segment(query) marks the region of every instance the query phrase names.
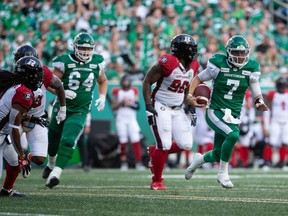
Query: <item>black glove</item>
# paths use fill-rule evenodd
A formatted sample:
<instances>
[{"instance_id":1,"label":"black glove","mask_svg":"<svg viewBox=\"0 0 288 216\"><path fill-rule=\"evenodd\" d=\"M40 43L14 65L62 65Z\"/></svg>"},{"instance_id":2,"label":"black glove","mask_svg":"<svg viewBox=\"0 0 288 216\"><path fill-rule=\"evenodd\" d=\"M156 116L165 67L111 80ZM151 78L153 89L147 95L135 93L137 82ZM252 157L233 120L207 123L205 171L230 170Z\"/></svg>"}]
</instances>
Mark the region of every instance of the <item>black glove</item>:
<instances>
[{"instance_id":1,"label":"black glove","mask_svg":"<svg viewBox=\"0 0 288 216\"><path fill-rule=\"evenodd\" d=\"M157 112L151 104L146 104L146 114L148 121L149 125L154 125L155 123L155 116L158 116L158 113Z\"/></svg>"},{"instance_id":2,"label":"black glove","mask_svg":"<svg viewBox=\"0 0 288 216\"><path fill-rule=\"evenodd\" d=\"M31 166L29 161L26 156L24 157L18 157L18 160L20 172L21 172L23 177L25 178L29 177L29 176L31 172Z\"/></svg>"},{"instance_id":3,"label":"black glove","mask_svg":"<svg viewBox=\"0 0 288 216\"><path fill-rule=\"evenodd\" d=\"M196 126L197 122L197 117L195 108L192 106L188 106L188 113L190 117L191 121L191 124L194 128Z\"/></svg>"},{"instance_id":4,"label":"black glove","mask_svg":"<svg viewBox=\"0 0 288 216\"><path fill-rule=\"evenodd\" d=\"M49 122L46 118L38 117L34 117L32 116L29 121L39 125L43 127L48 127L49 123Z\"/></svg>"}]
</instances>

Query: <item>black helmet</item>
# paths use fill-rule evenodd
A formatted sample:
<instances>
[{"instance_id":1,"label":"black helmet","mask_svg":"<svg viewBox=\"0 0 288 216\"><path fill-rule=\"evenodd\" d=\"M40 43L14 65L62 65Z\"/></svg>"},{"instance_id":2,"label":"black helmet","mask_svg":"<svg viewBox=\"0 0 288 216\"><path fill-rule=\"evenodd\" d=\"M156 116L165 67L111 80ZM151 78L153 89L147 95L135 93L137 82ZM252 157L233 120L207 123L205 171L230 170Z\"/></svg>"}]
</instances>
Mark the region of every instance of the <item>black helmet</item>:
<instances>
[{"instance_id":1,"label":"black helmet","mask_svg":"<svg viewBox=\"0 0 288 216\"><path fill-rule=\"evenodd\" d=\"M178 58L179 58L183 59L186 65L186 66L192 62L196 57L197 59L198 53L197 48L197 44L194 38L191 36L187 34L178 34L180 35L176 35L171 41L171 45L170 50L171 54L172 54Z\"/></svg>"},{"instance_id":2,"label":"black helmet","mask_svg":"<svg viewBox=\"0 0 288 216\"><path fill-rule=\"evenodd\" d=\"M43 82L43 66L41 62L38 58L31 56L24 56L17 61L15 66L15 70L14 72L16 76L20 79L22 84L34 91L41 87L41 86Z\"/></svg>"},{"instance_id":3,"label":"black helmet","mask_svg":"<svg viewBox=\"0 0 288 216\"><path fill-rule=\"evenodd\" d=\"M131 85L131 81L128 77L127 75L126 75L122 77L120 81L120 86L121 84L122 89L126 90L130 89Z\"/></svg>"},{"instance_id":4,"label":"black helmet","mask_svg":"<svg viewBox=\"0 0 288 216\"><path fill-rule=\"evenodd\" d=\"M285 77L281 77L277 79L276 82L276 88L277 92L285 92L285 88L287 87L287 81Z\"/></svg>"},{"instance_id":5,"label":"black helmet","mask_svg":"<svg viewBox=\"0 0 288 216\"><path fill-rule=\"evenodd\" d=\"M35 48L29 45L23 45L19 47L14 54L14 62L16 62L21 58L25 56L33 56L37 58L38 58L37 52Z\"/></svg>"}]
</instances>

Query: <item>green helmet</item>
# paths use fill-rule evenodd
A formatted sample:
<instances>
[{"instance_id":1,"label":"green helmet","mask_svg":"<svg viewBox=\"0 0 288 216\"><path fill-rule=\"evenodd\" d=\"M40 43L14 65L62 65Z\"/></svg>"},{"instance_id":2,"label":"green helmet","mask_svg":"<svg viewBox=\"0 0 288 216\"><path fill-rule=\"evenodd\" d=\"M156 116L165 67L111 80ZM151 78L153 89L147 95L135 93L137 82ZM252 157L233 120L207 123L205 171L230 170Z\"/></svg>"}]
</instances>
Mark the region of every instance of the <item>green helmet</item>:
<instances>
[{"instance_id":1,"label":"green helmet","mask_svg":"<svg viewBox=\"0 0 288 216\"><path fill-rule=\"evenodd\" d=\"M226 44L226 51L228 62L232 63L235 66L239 68L243 67L248 62L249 58L250 51L250 47L248 42L243 36L239 35L234 35L236 36L231 37Z\"/></svg>"},{"instance_id":2,"label":"green helmet","mask_svg":"<svg viewBox=\"0 0 288 216\"><path fill-rule=\"evenodd\" d=\"M86 61L90 60L94 52L95 43L94 40L90 34L86 33L79 33L74 39L73 44L75 56L78 58L82 61L86 62Z\"/></svg>"}]
</instances>

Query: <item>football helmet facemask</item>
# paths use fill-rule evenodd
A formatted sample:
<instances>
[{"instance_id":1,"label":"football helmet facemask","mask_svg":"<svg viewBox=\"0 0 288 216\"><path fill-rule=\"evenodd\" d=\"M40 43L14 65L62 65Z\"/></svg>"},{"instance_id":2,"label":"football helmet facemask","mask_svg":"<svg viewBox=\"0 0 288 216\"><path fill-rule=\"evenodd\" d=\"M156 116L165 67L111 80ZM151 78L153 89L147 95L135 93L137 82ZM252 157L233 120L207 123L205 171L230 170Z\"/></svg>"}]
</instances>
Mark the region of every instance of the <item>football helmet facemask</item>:
<instances>
[{"instance_id":1,"label":"football helmet facemask","mask_svg":"<svg viewBox=\"0 0 288 216\"><path fill-rule=\"evenodd\" d=\"M43 66L40 60L33 56L24 56L17 61L15 66L15 70L14 72L17 77L22 81L20 82L33 91L36 91L39 87L40 89L43 82L43 78L44 74L43 70Z\"/></svg>"},{"instance_id":2,"label":"football helmet facemask","mask_svg":"<svg viewBox=\"0 0 288 216\"><path fill-rule=\"evenodd\" d=\"M120 84L123 90L129 90L131 87L131 81L127 76L123 76L120 81Z\"/></svg>"},{"instance_id":3,"label":"football helmet facemask","mask_svg":"<svg viewBox=\"0 0 288 216\"><path fill-rule=\"evenodd\" d=\"M86 33L79 33L74 39L73 44L74 52L77 58L82 61L86 62L91 59L92 56L94 52L95 44L94 40L90 34Z\"/></svg>"},{"instance_id":4,"label":"football helmet facemask","mask_svg":"<svg viewBox=\"0 0 288 216\"><path fill-rule=\"evenodd\" d=\"M282 93L286 92L285 91L286 86L287 88L287 81L285 77L281 77L277 79L276 82L276 88L277 92Z\"/></svg>"},{"instance_id":5,"label":"football helmet facemask","mask_svg":"<svg viewBox=\"0 0 288 216\"><path fill-rule=\"evenodd\" d=\"M29 45L23 45L19 47L14 54L14 62L16 62L21 58L25 56L33 56L37 58L38 58L37 52L35 48Z\"/></svg>"},{"instance_id":6,"label":"football helmet facemask","mask_svg":"<svg viewBox=\"0 0 288 216\"><path fill-rule=\"evenodd\" d=\"M194 38L191 36L187 34L181 34L177 35L171 40L170 53L177 57L178 58L183 59L185 63L185 66L188 66L196 57L197 59L198 53L197 48L197 44Z\"/></svg>"},{"instance_id":7,"label":"football helmet facemask","mask_svg":"<svg viewBox=\"0 0 288 216\"><path fill-rule=\"evenodd\" d=\"M228 62L229 62L235 66L235 67L240 68L247 64L249 60L250 48L248 41L242 36L240 35L235 35L228 40L226 44L226 51Z\"/></svg>"}]
</instances>

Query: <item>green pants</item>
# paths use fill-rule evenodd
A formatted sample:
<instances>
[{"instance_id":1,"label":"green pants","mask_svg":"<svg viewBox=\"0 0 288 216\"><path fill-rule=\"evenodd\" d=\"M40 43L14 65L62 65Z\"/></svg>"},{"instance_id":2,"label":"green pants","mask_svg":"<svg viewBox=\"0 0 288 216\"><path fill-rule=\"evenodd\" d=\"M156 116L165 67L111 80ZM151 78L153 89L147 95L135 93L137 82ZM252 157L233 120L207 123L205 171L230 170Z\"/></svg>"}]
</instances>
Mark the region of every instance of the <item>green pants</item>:
<instances>
[{"instance_id":1,"label":"green pants","mask_svg":"<svg viewBox=\"0 0 288 216\"><path fill-rule=\"evenodd\" d=\"M224 113L220 110L207 109L206 114L206 120L208 124L215 132L214 141L214 145L213 150L212 150L208 152L204 155L204 161L207 162L218 162L221 160L227 162L229 162L232 153L234 149L234 147L237 142L239 138L239 131L238 124L233 124L227 123L222 120Z\"/></svg>"},{"instance_id":2,"label":"green pants","mask_svg":"<svg viewBox=\"0 0 288 216\"><path fill-rule=\"evenodd\" d=\"M82 114L83 113L67 113L66 120L57 124L56 118L58 111L58 107L54 107L50 123L48 129L48 155L54 157L57 153L56 166L64 169L67 164L72 157L77 144L77 142L81 134L82 134L85 123L86 117L86 113Z\"/></svg>"}]
</instances>

